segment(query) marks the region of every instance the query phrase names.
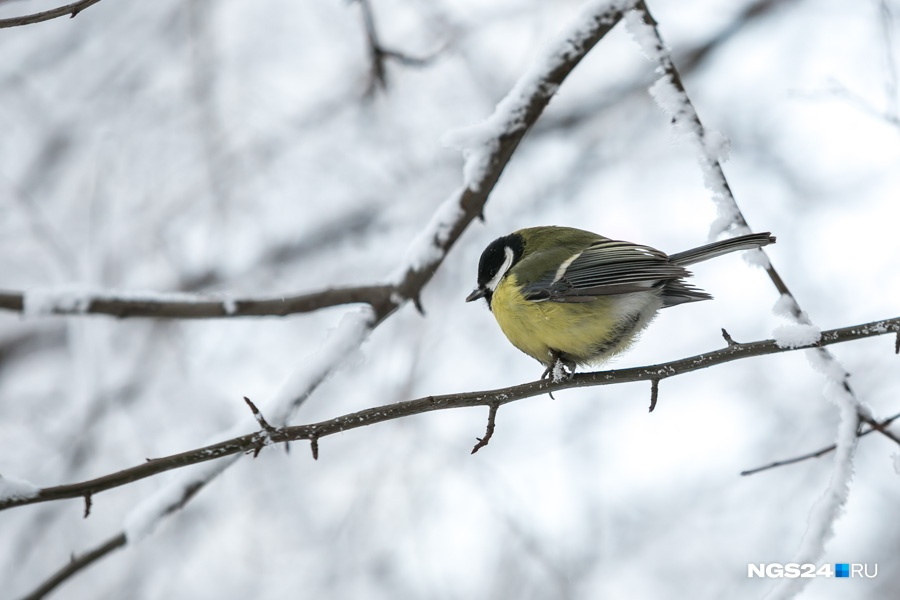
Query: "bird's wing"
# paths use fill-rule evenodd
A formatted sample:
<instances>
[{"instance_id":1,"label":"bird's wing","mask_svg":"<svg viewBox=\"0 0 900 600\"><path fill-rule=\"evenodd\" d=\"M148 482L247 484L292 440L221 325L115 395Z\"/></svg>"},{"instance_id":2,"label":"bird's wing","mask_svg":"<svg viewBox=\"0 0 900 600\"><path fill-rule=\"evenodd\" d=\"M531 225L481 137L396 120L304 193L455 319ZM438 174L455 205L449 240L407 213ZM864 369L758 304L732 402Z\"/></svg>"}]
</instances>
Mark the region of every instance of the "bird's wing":
<instances>
[{"instance_id":1,"label":"bird's wing","mask_svg":"<svg viewBox=\"0 0 900 600\"><path fill-rule=\"evenodd\" d=\"M627 242L603 239L591 244L588 248L567 258L555 270L546 272L537 280L527 284L522 288L525 298L532 301L587 302L602 296L644 291L653 286L691 275L685 268L671 263L667 255L653 248Z\"/></svg>"}]
</instances>

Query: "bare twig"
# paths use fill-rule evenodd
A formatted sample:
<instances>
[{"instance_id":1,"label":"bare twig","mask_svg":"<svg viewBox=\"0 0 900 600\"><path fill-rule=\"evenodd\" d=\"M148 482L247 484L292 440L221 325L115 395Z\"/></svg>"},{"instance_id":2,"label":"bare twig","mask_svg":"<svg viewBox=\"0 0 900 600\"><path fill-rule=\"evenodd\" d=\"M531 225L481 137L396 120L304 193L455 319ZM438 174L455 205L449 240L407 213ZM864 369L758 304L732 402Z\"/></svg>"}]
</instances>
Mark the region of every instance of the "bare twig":
<instances>
[{"instance_id":1,"label":"bare twig","mask_svg":"<svg viewBox=\"0 0 900 600\"><path fill-rule=\"evenodd\" d=\"M44 597L72 576L107 555L114 550L126 545L127 539L125 533L120 533L88 552L75 556L63 567L57 571L29 594L25 596L20 600L37 600Z\"/></svg>"},{"instance_id":2,"label":"bare twig","mask_svg":"<svg viewBox=\"0 0 900 600\"><path fill-rule=\"evenodd\" d=\"M552 391L640 381L655 381L741 359L846 342L900 331L900 317L822 332L821 340L814 344L793 348L782 347L772 340L749 342L678 360L651 366L576 374L571 378L558 381L542 380L502 389L426 397L372 408L313 424L281 427L266 435L272 444L298 440L316 440L349 430L419 414L454 408L479 406L498 407L505 404ZM0 510L29 504L80 497L108 490L171 470L253 450L260 442L260 431L167 457L150 460L142 464L88 481L40 489L34 497L0 499Z\"/></svg>"},{"instance_id":3,"label":"bare twig","mask_svg":"<svg viewBox=\"0 0 900 600\"><path fill-rule=\"evenodd\" d=\"M870 426L872 430L877 431L887 438L900 445L900 438L890 431L886 429L886 423L881 423L862 411L859 411L858 416L860 421L864 422Z\"/></svg>"},{"instance_id":4,"label":"bare twig","mask_svg":"<svg viewBox=\"0 0 900 600\"><path fill-rule=\"evenodd\" d=\"M42 22L69 15L72 19L82 11L100 1L98 0L81 0L57 8L41 12L23 16L4 19L0 19L0 28L8 28Z\"/></svg>"},{"instance_id":5,"label":"bare twig","mask_svg":"<svg viewBox=\"0 0 900 600\"><path fill-rule=\"evenodd\" d=\"M479 450L488 444L493 435L495 428L495 422L496 416L499 406L497 403L489 404L489 412L487 425L485 434L483 438L476 438L477 442L470 454L474 454Z\"/></svg>"},{"instance_id":6,"label":"bare twig","mask_svg":"<svg viewBox=\"0 0 900 600\"><path fill-rule=\"evenodd\" d=\"M743 471L739 474L743 476L749 476L770 469L798 463L810 459L820 457L836 449L836 444L831 444L820 449L806 454L791 458L773 462L763 466ZM870 434L874 431L883 429L892 423L900 417L900 412L878 423L878 427L871 427L858 433L856 437L863 437Z\"/></svg>"},{"instance_id":7,"label":"bare twig","mask_svg":"<svg viewBox=\"0 0 900 600\"><path fill-rule=\"evenodd\" d=\"M369 0L356 0L360 6L371 65L370 81L366 92L366 96L372 96L378 89L385 90L387 85L386 59L392 59L406 66L423 67L431 63L437 55L437 53L427 57L413 57L397 50L387 48L381 43L375 23L374 16Z\"/></svg>"}]
</instances>

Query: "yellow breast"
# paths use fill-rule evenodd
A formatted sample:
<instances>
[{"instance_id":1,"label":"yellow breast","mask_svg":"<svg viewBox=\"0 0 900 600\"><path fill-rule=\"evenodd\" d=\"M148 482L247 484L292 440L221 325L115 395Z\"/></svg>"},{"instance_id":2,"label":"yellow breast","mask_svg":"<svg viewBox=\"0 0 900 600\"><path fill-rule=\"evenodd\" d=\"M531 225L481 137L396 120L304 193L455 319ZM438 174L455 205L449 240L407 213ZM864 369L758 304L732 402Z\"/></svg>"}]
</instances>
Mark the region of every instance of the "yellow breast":
<instances>
[{"instance_id":1,"label":"yellow breast","mask_svg":"<svg viewBox=\"0 0 900 600\"><path fill-rule=\"evenodd\" d=\"M493 295L491 305L493 313L501 329L513 345L547 366L552 366L552 351L562 352L568 359L581 364L602 360L627 348L637 332L645 326L656 311L656 297L649 292L602 297L590 302L579 303L535 302L526 300L519 292L515 274L509 274L497 287Z\"/></svg>"}]
</instances>

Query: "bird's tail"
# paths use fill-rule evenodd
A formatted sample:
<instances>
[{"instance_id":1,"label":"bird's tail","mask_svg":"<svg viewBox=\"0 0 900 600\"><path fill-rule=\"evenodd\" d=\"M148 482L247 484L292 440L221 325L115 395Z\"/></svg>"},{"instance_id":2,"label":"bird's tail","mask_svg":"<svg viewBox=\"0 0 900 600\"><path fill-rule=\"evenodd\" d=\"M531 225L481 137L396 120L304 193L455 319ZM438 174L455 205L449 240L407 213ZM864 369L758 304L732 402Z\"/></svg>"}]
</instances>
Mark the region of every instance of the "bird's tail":
<instances>
[{"instance_id":1,"label":"bird's tail","mask_svg":"<svg viewBox=\"0 0 900 600\"><path fill-rule=\"evenodd\" d=\"M776 238L768 232L749 234L708 244L697 248L670 255L669 259L673 263L680 266L686 266L732 252L759 248L776 242Z\"/></svg>"}]
</instances>

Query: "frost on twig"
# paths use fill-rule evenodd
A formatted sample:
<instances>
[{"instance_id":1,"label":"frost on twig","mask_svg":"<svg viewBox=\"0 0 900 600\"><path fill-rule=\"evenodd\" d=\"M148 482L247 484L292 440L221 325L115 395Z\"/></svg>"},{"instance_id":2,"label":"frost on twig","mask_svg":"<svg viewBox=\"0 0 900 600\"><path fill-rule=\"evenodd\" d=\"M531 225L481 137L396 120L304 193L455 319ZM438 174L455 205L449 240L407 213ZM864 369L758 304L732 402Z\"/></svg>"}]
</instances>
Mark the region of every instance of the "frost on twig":
<instances>
[{"instance_id":1,"label":"frost on twig","mask_svg":"<svg viewBox=\"0 0 900 600\"><path fill-rule=\"evenodd\" d=\"M266 420L262 413L250 399L244 396L244 400L251 410L254 417L264 432L259 437L259 443L253 450L253 457L256 458L264 447L272 442L271 435L277 432L277 428L270 425Z\"/></svg>"},{"instance_id":2,"label":"frost on twig","mask_svg":"<svg viewBox=\"0 0 900 600\"><path fill-rule=\"evenodd\" d=\"M251 410L254 417L261 427L268 433L274 433L276 430L276 428L270 425L256 406L250 399L245 396L243 398Z\"/></svg>"}]
</instances>

